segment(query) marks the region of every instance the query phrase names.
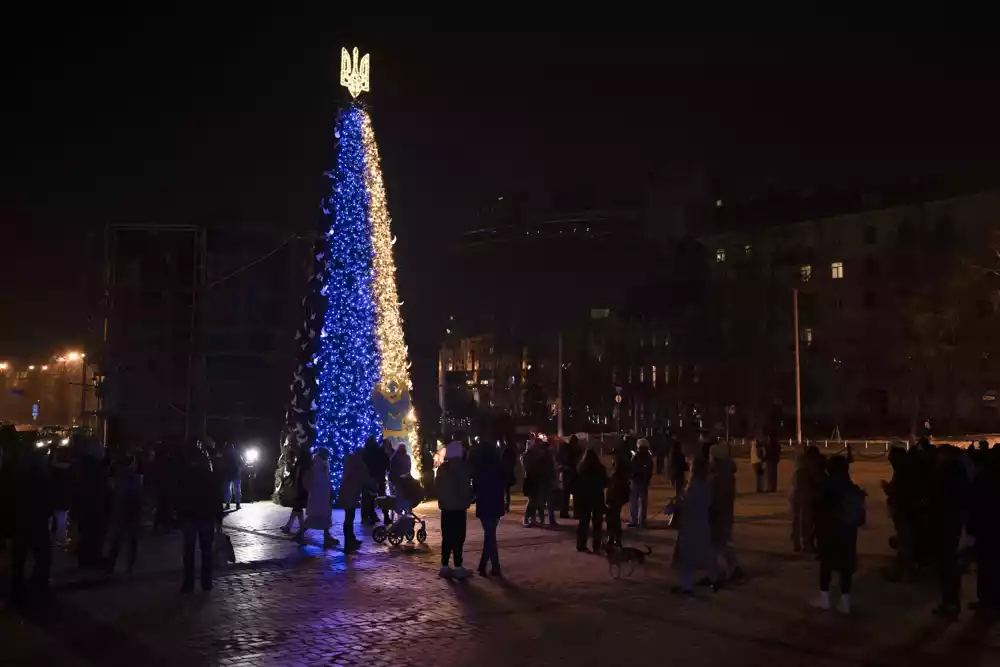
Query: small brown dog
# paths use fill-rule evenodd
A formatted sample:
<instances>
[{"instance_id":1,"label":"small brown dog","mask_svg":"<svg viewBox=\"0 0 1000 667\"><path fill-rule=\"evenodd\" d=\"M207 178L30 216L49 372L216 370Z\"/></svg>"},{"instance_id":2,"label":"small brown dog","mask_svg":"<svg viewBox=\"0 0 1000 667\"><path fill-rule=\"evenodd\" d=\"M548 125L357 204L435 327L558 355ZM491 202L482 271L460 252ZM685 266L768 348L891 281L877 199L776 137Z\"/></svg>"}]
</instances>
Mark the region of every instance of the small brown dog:
<instances>
[{"instance_id":1,"label":"small brown dog","mask_svg":"<svg viewBox=\"0 0 1000 667\"><path fill-rule=\"evenodd\" d=\"M626 576L630 576L634 571L635 564L644 565L646 558L652 554L652 549L647 544L644 551L638 548L613 545L608 545L605 551L609 566L609 574L616 579L620 577L621 571L623 565L628 565L628 571Z\"/></svg>"}]
</instances>

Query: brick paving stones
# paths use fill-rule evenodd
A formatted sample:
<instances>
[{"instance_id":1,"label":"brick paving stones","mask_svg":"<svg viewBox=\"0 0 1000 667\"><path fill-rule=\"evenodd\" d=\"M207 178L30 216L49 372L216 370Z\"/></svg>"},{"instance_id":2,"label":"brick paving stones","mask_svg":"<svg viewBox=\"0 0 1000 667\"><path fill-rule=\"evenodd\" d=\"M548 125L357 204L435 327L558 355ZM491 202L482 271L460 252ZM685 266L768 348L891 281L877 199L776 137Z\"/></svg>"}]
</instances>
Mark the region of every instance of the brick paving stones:
<instances>
[{"instance_id":1,"label":"brick paving stones","mask_svg":"<svg viewBox=\"0 0 1000 667\"><path fill-rule=\"evenodd\" d=\"M136 576L82 581L61 570L51 605L21 619L0 608L0 665L33 665L45 660L60 665L364 665L368 666L443 665L669 665L916 665L947 660L956 665L1000 665L1000 638L995 628L966 613L958 624L944 625L927 614L934 601L934 586L886 584L877 570L887 561L888 524L877 481L889 472L884 464L863 461L854 465L855 477L871 493L870 526L862 533L855 599L857 613L852 619L810 610L805 603L816 591L816 562L788 553L788 512L785 494L752 494L746 469L741 472L735 537L751 579L741 587L679 600L668 592L675 578L669 564L675 536L657 518L649 530L626 532L626 542L650 545L655 551L647 566L616 581L602 558L575 552L571 522L557 529L520 527L517 514L504 519L498 532L506 580L444 581L437 576L440 538L435 506L424 506L430 537L426 545L381 546L367 538L359 554L295 545L278 531L288 511L264 503L248 505L225 521L241 563L221 569L212 593L179 596L177 537L163 537L145 542ZM471 512L466 560L476 566L482 534ZM664 505L670 491L657 485L652 495L654 508Z\"/></svg>"}]
</instances>

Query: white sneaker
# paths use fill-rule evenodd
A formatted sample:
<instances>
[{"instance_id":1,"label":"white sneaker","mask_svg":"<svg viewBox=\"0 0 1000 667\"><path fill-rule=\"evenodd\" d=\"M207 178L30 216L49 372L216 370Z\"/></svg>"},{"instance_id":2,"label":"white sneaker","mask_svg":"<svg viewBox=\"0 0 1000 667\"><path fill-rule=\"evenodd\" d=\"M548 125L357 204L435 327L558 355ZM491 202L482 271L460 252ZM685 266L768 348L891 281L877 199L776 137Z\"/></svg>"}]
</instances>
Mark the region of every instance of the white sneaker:
<instances>
[{"instance_id":1,"label":"white sneaker","mask_svg":"<svg viewBox=\"0 0 1000 667\"><path fill-rule=\"evenodd\" d=\"M522 522L522 526L525 527L529 527L531 524L528 519L523 519Z\"/></svg>"},{"instance_id":2,"label":"white sneaker","mask_svg":"<svg viewBox=\"0 0 1000 667\"><path fill-rule=\"evenodd\" d=\"M810 606L826 611L830 609L829 592L820 592L819 597L811 602Z\"/></svg>"},{"instance_id":3,"label":"white sneaker","mask_svg":"<svg viewBox=\"0 0 1000 667\"><path fill-rule=\"evenodd\" d=\"M454 568L453 576L457 579L462 580L467 579L473 576L472 571L465 568L461 566Z\"/></svg>"},{"instance_id":4,"label":"white sneaker","mask_svg":"<svg viewBox=\"0 0 1000 667\"><path fill-rule=\"evenodd\" d=\"M455 574L449 566L445 565L439 569L439 576L443 578L452 578Z\"/></svg>"},{"instance_id":5,"label":"white sneaker","mask_svg":"<svg viewBox=\"0 0 1000 667\"><path fill-rule=\"evenodd\" d=\"M851 603L849 594L842 594L837 608L838 611L843 614L848 615L851 613Z\"/></svg>"}]
</instances>

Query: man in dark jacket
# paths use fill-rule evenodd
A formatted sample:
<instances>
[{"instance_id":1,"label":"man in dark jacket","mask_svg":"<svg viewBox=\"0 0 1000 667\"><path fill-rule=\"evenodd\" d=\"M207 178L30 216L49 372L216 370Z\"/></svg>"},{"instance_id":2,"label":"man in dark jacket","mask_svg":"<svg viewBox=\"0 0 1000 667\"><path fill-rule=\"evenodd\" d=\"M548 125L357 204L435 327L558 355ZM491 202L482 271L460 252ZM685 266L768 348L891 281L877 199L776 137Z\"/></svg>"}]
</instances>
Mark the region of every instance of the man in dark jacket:
<instances>
[{"instance_id":1,"label":"man in dark jacket","mask_svg":"<svg viewBox=\"0 0 1000 667\"><path fill-rule=\"evenodd\" d=\"M934 453L934 463L929 491L929 521L931 541L941 592L941 602L934 610L934 614L950 619L958 618L960 609L960 591L961 577L957 552L964 524L964 515L969 491L967 474L960 461L958 451L954 446L946 445L936 449Z\"/></svg>"},{"instance_id":2,"label":"man in dark jacket","mask_svg":"<svg viewBox=\"0 0 1000 667\"><path fill-rule=\"evenodd\" d=\"M374 525L377 521L375 502L375 496L385 496L386 486L386 478L389 468L389 457L385 450L374 437L370 437L366 442L362 455L368 474L374 482L373 492L365 492L362 497L361 504L361 519L363 524ZM383 509L384 521L387 526L390 522L390 514Z\"/></svg>"},{"instance_id":3,"label":"man in dark jacket","mask_svg":"<svg viewBox=\"0 0 1000 667\"><path fill-rule=\"evenodd\" d=\"M603 517L605 509L605 490L608 482L606 468L592 449L587 449L578 467L577 486L577 505L578 513L577 550L584 553L587 549L588 532L592 526L592 551L599 554L601 547Z\"/></svg>"},{"instance_id":4,"label":"man in dark jacket","mask_svg":"<svg viewBox=\"0 0 1000 667\"><path fill-rule=\"evenodd\" d=\"M560 518L569 518L571 505L570 496L573 495L573 506L576 502L575 486L578 466L582 453L582 449L576 435L572 435L568 441L560 443L557 452L557 473L561 479L559 504L560 508ZM573 513L575 519L577 513L574 506Z\"/></svg>"},{"instance_id":5,"label":"man in dark jacket","mask_svg":"<svg viewBox=\"0 0 1000 667\"><path fill-rule=\"evenodd\" d=\"M815 605L823 609L830 609L829 590L833 571L839 572L841 597L838 609L841 613L849 614L851 610L850 597L854 572L856 568L857 538L858 528L865 524L865 496L863 491L852 482L849 475L849 466L845 457L837 455L831 458L828 465L829 473L822 483L822 489L817 497L815 511L818 553L820 562L820 599Z\"/></svg>"},{"instance_id":6,"label":"man in dark jacket","mask_svg":"<svg viewBox=\"0 0 1000 667\"><path fill-rule=\"evenodd\" d=\"M510 513L511 489L516 483L516 469L519 459L520 453L517 444L511 439L505 438L501 445L500 456L501 454L501 464L504 476L505 489L504 494L505 513Z\"/></svg>"},{"instance_id":7,"label":"man in dark jacket","mask_svg":"<svg viewBox=\"0 0 1000 667\"><path fill-rule=\"evenodd\" d=\"M997 522L995 513L1000 504L1000 447L980 451L981 467L974 482L969 515L969 529L975 538L975 549L977 565L977 602L970 604L971 608L995 613L1000 612L1000 526Z\"/></svg>"},{"instance_id":8,"label":"man in dark jacket","mask_svg":"<svg viewBox=\"0 0 1000 667\"><path fill-rule=\"evenodd\" d=\"M189 447L182 465L179 488L181 492L178 502L178 515L181 522L183 537L183 560L184 570L182 592L187 593L194 590L194 554L196 539L201 552L201 584L203 592L212 590L213 543L216 526L221 520L221 479L214 473L211 461L198 444Z\"/></svg>"},{"instance_id":9,"label":"man in dark jacket","mask_svg":"<svg viewBox=\"0 0 1000 667\"><path fill-rule=\"evenodd\" d=\"M630 514L629 527L646 526L648 511L648 501L649 487L652 477L654 464L649 442L645 439L639 439L638 444L638 449L631 463L631 481L629 498Z\"/></svg>"},{"instance_id":10,"label":"man in dark jacket","mask_svg":"<svg viewBox=\"0 0 1000 667\"><path fill-rule=\"evenodd\" d=\"M497 529L500 518L504 515L504 491L506 479L499 450L490 442L481 442L472 448L470 454L472 486L476 505L476 515L483 527L484 542L478 569L480 576L501 576L497 538ZM488 561L491 565L491 570L487 572L486 567Z\"/></svg>"},{"instance_id":11,"label":"man in dark jacket","mask_svg":"<svg viewBox=\"0 0 1000 667\"><path fill-rule=\"evenodd\" d=\"M48 465L45 459L45 451L30 447L21 452L20 460L14 464L13 473L12 501L17 510L13 515L12 532L11 597L14 604L18 607L26 602L25 573L27 559L30 554L34 562L31 581L33 591L40 595L45 593L48 585L51 560L51 550L49 536L49 520L51 516L51 492Z\"/></svg>"}]
</instances>

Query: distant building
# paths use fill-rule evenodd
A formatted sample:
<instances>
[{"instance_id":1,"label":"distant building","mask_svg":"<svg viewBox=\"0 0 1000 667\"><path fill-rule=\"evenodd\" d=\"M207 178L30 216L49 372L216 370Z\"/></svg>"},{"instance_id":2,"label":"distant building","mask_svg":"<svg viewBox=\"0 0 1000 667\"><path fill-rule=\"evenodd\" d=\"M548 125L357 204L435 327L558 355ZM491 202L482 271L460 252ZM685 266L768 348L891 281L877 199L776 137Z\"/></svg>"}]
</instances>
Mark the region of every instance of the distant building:
<instances>
[{"instance_id":1,"label":"distant building","mask_svg":"<svg viewBox=\"0 0 1000 667\"><path fill-rule=\"evenodd\" d=\"M920 192L877 198L828 201L812 216L806 207L794 210L749 205L729 211L721 201L713 231L699 235L706 275L705 310L709 323L704 349L699 352L707 379L716 389L711 411L718 416L729 402L759 419L773 402L779 402L790 419L794 408L793 288L798 288L804 429L814 437L829 435L834 429L868 435L906 433L916 421L932 416L940 427L958 432L1000 427L995 401L982 400L1000 384L997 338L977 336L978 329L996 330L999 310L995 291L980 283L970 265L991 260L991 241L1000 228L1000 190L986 192L921 201ZM941 320L948 310L961 308L965 296L970 299L948 342L943 330L921 341L921 327ZM965 279L966 287L953 286L954 281ZM955 288L953 298L941 293ZM831 214L839 206L848 213Z\"/></svg>"}]
</instances>

